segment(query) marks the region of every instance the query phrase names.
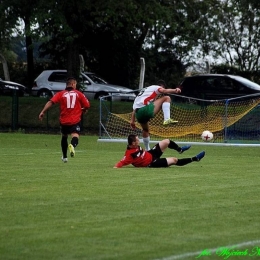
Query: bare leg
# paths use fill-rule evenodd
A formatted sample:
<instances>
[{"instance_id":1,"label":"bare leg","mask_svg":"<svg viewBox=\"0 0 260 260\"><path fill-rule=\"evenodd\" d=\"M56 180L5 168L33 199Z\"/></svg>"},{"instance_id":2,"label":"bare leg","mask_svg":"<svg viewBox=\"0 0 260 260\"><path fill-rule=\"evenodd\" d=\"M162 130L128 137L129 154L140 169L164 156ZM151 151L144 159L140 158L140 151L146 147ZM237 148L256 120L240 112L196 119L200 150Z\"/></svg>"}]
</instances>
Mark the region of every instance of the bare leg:
<instances>
[{"instance_id":1,"label":"bare leg","mask_svg":"<svg viewBox=\"0 0 260 260\"><path fill-rule=\"evenodd\" d=\"M164 96L154 101L154 115L156 115L162 108L162 104L166 102L169 103L171 103L171 98L168 96Z\"/></svg>"},{"instance_id":2,"label":"bare leg","mask_svg":"<svg viewBox=\"0 0 260 260\"><path fill-rule=\"evenodd\" d=\"M168 165L168 166L175 165L177 164L178 160L178 159L174 157L169 157L171 158L166 158Z\"/></svg>"},{"instance_id":3,"label":"bare leg","mask_svg":"<svg viewBox=\"0 0 260 260\"><path fill-rule=\"evenodd\" d=\"M161 141L160 140L159 144L161 151L164 152L167 148L170 143L170 140L169 139L165 139Z\"/></svg>"}]
</instances>

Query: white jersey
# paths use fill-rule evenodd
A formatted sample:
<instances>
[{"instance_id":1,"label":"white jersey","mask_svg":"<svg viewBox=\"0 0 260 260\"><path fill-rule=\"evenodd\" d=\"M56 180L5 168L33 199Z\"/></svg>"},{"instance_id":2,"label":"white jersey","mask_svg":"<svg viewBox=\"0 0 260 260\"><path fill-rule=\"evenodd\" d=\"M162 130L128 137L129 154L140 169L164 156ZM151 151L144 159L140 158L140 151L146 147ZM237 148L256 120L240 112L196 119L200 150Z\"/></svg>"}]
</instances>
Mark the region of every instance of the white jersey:
<instances>
[{"instance_id":1,"label":"white jersey","mask_svg":"<svg viewBox=\"0 0 260 260\"><path fill-rule=\"evenodd\" d=\"M153 102L158 95L162 93L158 90L162 89L162 87L157 85L153 85L148 87L140 91L140 92L135 99L133 105L133 110L143 107L147 105L151 102Z\"/></svg>"}]
</instances>

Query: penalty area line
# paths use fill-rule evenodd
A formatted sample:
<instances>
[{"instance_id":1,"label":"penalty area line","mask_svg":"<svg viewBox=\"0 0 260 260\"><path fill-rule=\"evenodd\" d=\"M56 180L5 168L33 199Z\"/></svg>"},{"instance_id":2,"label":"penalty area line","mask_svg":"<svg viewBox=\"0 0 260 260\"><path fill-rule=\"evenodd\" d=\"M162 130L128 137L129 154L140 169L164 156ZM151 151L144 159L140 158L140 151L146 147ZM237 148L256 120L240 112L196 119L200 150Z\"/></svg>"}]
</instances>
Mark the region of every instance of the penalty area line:
<instances>
[{"instance_id":1,"label":"penalty area line","mask_svg":"<svg viewBox=\"0 0 260 260\"><path fill-rule=\"evenodd\" d=\"M243 247L244 246L249 246L260 245L260 240L255 240L251 241L243 242L241 243L232 245L224 246L216 247L218 248L207 249L207 252L214 253L216 253L217 250L223 248L221 249L228 248L234 250L234 249ZM186 253L177 255L174 255L167 257L155 259L153 260L172 260L183 259L189 257L199 256L205 249L200 250L202 251L190 252Z\"/></svg>"}]
</instances>

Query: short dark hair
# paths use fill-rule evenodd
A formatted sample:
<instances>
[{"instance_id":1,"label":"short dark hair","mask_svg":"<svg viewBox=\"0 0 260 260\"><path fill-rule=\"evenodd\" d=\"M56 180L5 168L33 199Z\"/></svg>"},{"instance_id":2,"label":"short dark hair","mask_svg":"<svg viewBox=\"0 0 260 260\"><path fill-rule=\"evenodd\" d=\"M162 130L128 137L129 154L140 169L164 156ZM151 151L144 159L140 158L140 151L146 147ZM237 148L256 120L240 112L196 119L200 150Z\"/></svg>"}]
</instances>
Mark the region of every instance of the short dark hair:
<instances>
[{"instance_id":1,"label":"short dark hair","mask_svg":"<svg viewBox=\"0 0 260 260\"><path fill-rule=\"evenodd\" d=\"M157 81L157 85L166 87L166 82L163 80L161 79Z\"/></svg>"},{"instance_id":2,"label":"short dark hair","mask_svg":"<svg viewBox=\"0 0 260 260\"><path fill-rule=\"evenodd\" d=\"M136 139L137 135L131 134L128 136L128 145L132 145L132 143L136 141Z\"/></svg>"},{"instance_id":3,"label":"short dark hair","mask_svg":"<svg viewBox=\"0 0 260 260\"><path fill-rule=\"evenodd\" d=\"M72 81L77 81L75 77L69 77L66 79L66 83L67 85Z\"/></svg>"}]
</instances>

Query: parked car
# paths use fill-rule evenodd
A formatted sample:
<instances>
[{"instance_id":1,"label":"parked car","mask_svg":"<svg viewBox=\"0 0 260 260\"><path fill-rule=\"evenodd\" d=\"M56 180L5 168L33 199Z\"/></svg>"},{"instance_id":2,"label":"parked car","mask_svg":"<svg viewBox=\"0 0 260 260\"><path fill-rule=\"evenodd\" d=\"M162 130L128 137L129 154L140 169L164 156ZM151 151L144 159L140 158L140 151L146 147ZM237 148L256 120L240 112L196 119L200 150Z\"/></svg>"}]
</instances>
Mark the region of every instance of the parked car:
<instances>
[{"instance_id":1,"label":"parked car","mask_svg":"<svg viewBox=\"0 0 260 260\"><path fill-rule=\"evenodd\" d=\"M5 95L12 96L14 92L16 89L18 97L19 96L25 96L23 95L28 94L28 88L21 84L14 82L10 81L6 81L0 78L0 95Z\"/></svg>"},{"instance_id":2,"label":"parked car","mask_svg":"<svg viewBox=\"0 0 260 260\"><path fill-rule=\"evenodd\" d=\"M182 91L181 95L184 96L201 99L211 100L228 99L247 95L259 93L260 95L260 85L257 84L247 79L240 76L235 75L217 74L202 74L198 75L185 77L179 85Z\"/></svg>"},{"instance_id":3,"label":"parked car","mask_svg":"<svg viewBox=\"0 0 260 260\"><path fill-rule=\"evenodd\" d=\"M90 72L82 72L80 75L80 81L77 83L82 87L80 89L85 95L89 100L98 99L102 97L110 95L108 99L117 100L127 100L131 101L135 99L136 96L133 91L134 90L124 87L110 84L95 74ZM40 97L51 97L59 91L64 90L66 85L67 71L65 70L45 70L35 79L34 84L32 88L32 95Z\"/></svg>"}]
</instances>

